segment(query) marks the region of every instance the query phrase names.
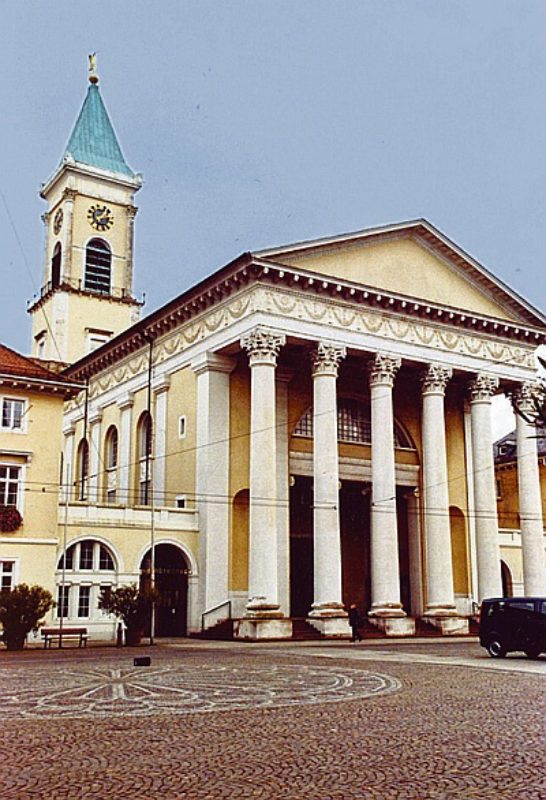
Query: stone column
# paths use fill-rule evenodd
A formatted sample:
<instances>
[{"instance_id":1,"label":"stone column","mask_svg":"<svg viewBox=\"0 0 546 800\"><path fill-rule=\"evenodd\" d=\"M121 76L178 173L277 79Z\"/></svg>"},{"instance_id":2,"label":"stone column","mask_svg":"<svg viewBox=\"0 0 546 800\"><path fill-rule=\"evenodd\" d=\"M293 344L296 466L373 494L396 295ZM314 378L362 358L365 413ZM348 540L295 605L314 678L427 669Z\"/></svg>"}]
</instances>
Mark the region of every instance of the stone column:
<instances>
[{"instance_id":1,"label":"stone column","mask_svg":"<svg viewBox=\"0 0 546 800\"><path fill-rule=\"evenodd\" d=\"M230 374L235 365L235 360L206 351L191 364L196 376L197 410L196 419L196 503L199 517L199 602L200 614L216 607L229 599L228 582L229 554L229 502L230 404ZM204 619L205 627L217 621L218 616L210 615L210 620Z\"/></svg>"},{"instance_id":2,"label":"stone column","mask_svg":"<svg viewBox=\"0 0 546 800\"><path fill-rule=\"evenodd\" d=\"M535 426L526 421L522 414L530 415L536 407L539 391L537 385L527 382L522 384L513 397L514 405L521 413L516 412L517 462L520 523L522 546L524 595L530 596L546 596L546 568L541 493L538 459L537 430Z\"/></svg>"},{"instance_id":3,"label":"stone column","mask_svg":"<svg viewBox=\"0 0 546 800\"><path fill-rule=\"evenodd\" d=\"M63 241L62 264L61 281L70 281L75 278L72 261L73 253L73 217L74 201L77 194L76 189L66 188L63 193L64 205L64 215L63 226L64 230ZM84 262L85 258L83 256L79 272L82 285L84 277ZM77 282L72 281L72 285L77 286Z\"/></svg>"},{"instance_id":4,"label":"stone column","mask_svg":"<svg viewBox=\"0 0 546 800\"><path fill-rule=\"evenodd\" d=\"M117 405L120 411L119 438L119 473L118 503L126 505L136 505L133 501L130 485L131 464L132 460L131 454L132 418L132 410L134 402L134 393L128 392L117 401ZM139 469L137 464L135 470Z\"/></svg>"},{"instance_id":5,"label":"stone column","mask_svg":"<svg viewBox=\"0 0 546 800\"><path fill-rule=\"evenodd\" d=\"M137 207L131 205L126 207L127 219L127 232L126 247L125 266L122 287L125 291L125 294L129 296L132 294L133 272L134 231L134 222L137 211Z\"/></svg>"},{"instance_id":6,"label":"stone column","mask_svg":"<svg viewBox=\"0 0 546 800\"><path fill-rule=\"evenodd\" d=\"M372 605L369 615L371 621L390 635L405 635L414 631L414 621L407 618L400 601L400 590L394 442L393 387L396 374L401 364L401 358L379 352L369 365L369 376L371 400L372 480L371 525L371 565Z\"/></svg>"},{"instance_id":7,"label":"stone column","mask_svg":"<svg viewBox=\"0 0 546 800\"><path fill-rule=\"evenodd\" d=\"M285 335L262 327L258 327L241 338L241 346L248 352L251 375L250 468L249 551L249 598L246 617L240 624L236 632L237 637L250 639L283 638L291 636L291 621L283 618L280 610L278 594L277 469L276 442L276 404L275 371L279 350L286 342Z\"/></svg>"},{"instance_id":8,"label":"stone column","mask_svg":"<svg viewBox=\"0 0 546 800\"><path fill-rule=\"evenodd\" d=\"M339 364L346 354L346 348L320 341L311 354L313 385L313 454L314 476L314 600L308 621L326 635L350 635L350 630L342 602L342 581L339 503L339 479L337 413L337 393L336 389Z\"/></svg>"},{"instance_id":9,"label":"stone column","mask_svg":"<svg viewBox=\"0 0 546 800\"><path fill-rule=\"evenodd\" d=\"M277 496L278 500L277 519L278 542L277 546L278 558L278 598L281 612L285 615L289 614L290 602L290 564L289 463L289 432L288 409L288 385L294 373L290 370L281 368L276 371L277 384L276 389L276 415L277 437L276 445L277 465Z\"/></svg>"},{"instance_id":10,"label":"stone column","mask_svg":"<svg viewBox=\"0 0 546 800\"><path fill-rule=\"evenodd\" d=\"M491 420L491 399L498 386L498 379L486 374L479 374L469 385L470 397L472 450L474 474L474 504L476 519L476 544L478 567L478 601L488 597L501 597L502 589L494 465Z\"/></svg>"},{"instance_id":11,"label":"stone column","mask_svg":"<svg viewBox=\"0 0 546 800\"><path fill-rule=\"evenodd\" d=\"M445 387L452 376L452 369L432 363L424 372L421 380L422 388L423 485L426 552L426 576L427 596L425 620L447 633L461 632L466 622L457 617L454 599L453 572L449 507L449 493L444 406Z\"/></svg>"},{"instance_id":12,"label":"stone column","mask_svg":"<svg viewBox=\"0 0 546 800\"><path fill-rule=\"evenodd\" d=\"M154 505L158 507L167 505L165 498L166 455L167 449L167 404L170 376L162 376L153 382L153 391L155 400L154 417L154 456L153 473Z\"/></svg>"},{"instance_id":13,"label":"stone column","mask_svg":"<svg viewBox=\"0 0 546 800\"><path fill-rule=\"evenodd\" d=\"M75 478L74 471L75 435L75 428L74 424L70 424L63 429L64 439L63 461L64 461L62 478L61 479L64 485L63 490L61 494L62 502L70 502L73 498L73 487Z\"/></svg>"},{"instance_id":14,"label":"stone column","mask_svg":"<svg viewBox=\"0 0 546 800\"><path fill-rule=\"evenodd\" d=\"M101 450L101 432L102 410L90 411L88 422L90 430L89 441L89 457L88 500L89 504L95 504L99 502L99 489L102 477L104 474L104 468Z\"/></svg>"}]
</instances>

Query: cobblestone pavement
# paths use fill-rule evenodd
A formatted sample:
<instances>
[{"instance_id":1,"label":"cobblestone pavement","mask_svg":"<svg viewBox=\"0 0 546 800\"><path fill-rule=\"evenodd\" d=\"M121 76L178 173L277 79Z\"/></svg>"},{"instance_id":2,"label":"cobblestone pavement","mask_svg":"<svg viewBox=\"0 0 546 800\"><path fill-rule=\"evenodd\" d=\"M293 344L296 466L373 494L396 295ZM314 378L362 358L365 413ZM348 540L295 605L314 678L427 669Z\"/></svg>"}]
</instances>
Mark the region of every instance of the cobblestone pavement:
<instances>
[{"instance_id":1,"label":"cobblestone pavement","mask_svg":"<svg viewBox=\"0 0 546 800\"><path fill-rule=\"evenodd\" d=\"M0 653L0 685L2 692L2 735L0 739L0 797L4 800L46 797L50 800L118 800L258 798L290 800L429 800L543 800L546 796L546 760L544 742L546 706L546 658L534 663L537 673L525 670L523 658L505 659L506 669L490 669L478 645L452 643L448 645L300 647L201 643L171 647L45 651L30 651L20 654ZM151 667L133 667L133 656L151 655Z\"/></svg>"}]
</instances>

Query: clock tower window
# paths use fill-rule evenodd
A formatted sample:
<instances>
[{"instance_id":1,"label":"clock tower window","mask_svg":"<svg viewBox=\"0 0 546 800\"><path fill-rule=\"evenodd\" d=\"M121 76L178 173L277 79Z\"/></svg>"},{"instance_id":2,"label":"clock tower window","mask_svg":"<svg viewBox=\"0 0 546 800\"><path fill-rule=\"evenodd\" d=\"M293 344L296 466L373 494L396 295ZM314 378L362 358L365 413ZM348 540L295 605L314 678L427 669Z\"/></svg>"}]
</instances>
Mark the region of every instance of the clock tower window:
<instances>
[{"instance_id":1,"label":"clock tower window","mask_svg":"<svg viewBox=\"0 0 546 800\"><path fill-rule=\"evenodd\" d=\"M85 279L84 285L86 290L101 293L110 294L111 290L111 266L112 256L110 247L103 239L93 238L88 244L86 248Z\"/></svg>"},{"instance_id":2,"label":"clock tower window","mask_svg":"<svg viewBox=\"0 0 546 800\"><path fill-rule=\"evenodd\" d=\"M51 288L54 289L60 285L61 281L61 270L62 248L60 242L57 242L55 246L51 263Z\"/></svg>"}]
</instances>

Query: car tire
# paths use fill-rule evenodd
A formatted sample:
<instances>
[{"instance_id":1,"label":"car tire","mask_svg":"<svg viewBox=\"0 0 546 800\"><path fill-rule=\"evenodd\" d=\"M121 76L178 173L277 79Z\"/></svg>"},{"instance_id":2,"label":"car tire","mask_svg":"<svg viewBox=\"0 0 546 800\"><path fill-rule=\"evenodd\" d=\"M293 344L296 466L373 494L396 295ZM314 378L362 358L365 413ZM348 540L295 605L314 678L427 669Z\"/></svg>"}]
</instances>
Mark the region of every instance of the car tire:
<instances>
[{"instance_id":1,"label":"car tire","mask_svg":"<svg viewBox=\"0 0 546 800\"><path fill-rule=\"evenodd\" d=\"M492 637L489 641L487 645L487 650L490 656L494 658L501 658L505 657L507 651L501 640L497 637Z\"/></svg>"},{"instance_id":2,"label":"car tire","mask_svg":"<svg viewBox=\"0 0 546 800\"><path fill-rule=\"evenodd\" d=\"M524 651L527 657L531 659L536 659L540 656L540 652L541 652L539 648L535 646L528 646Z\"/></svg>"}]
</instances>

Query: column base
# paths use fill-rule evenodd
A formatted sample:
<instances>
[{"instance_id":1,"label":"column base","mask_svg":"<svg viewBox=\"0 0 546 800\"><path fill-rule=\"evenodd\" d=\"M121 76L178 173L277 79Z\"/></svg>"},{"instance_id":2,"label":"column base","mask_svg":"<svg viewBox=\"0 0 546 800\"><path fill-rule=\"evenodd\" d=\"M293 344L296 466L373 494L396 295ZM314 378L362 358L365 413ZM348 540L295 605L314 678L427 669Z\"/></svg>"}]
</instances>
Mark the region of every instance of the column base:
<instances>
[{"instance_id":1,"label":"column base","mask_svg":"<svg viewBox=\"0 0 546 800\"><path fill-rule=\"evenodd\" d=\"M248 617L234 622L234 639L250 641L256 641L282 639L290 639L292 636L292 620L279 616L277 611L277 615L275 618L269 617Z\"/></svg>"},{"instance_id":2,"label":"column base","mask_svg":"<svg viewBox=\"0 0 546 800\"><path fill-rule=\"evenodd\" d=\"M307 623L316 629L324 636L330 638L347 638L351 636L351 630L347 616L323 616L325 617L313 616L309 615L306 619Z\"/></svg>"},{"instance_id":3,"label":"column base","mask_svg":"<svg viewBox=\"0 0 546 800\"><path fill-rule=\"evenodd\" d=\"M380 603L382 604L373 605L369 613L370 621L375 624L375 618L385 619L388 618L405 618L407 615L400 603Z\"/></svg>"},{"instance_id":4,"label":"column base","mask_svg":"<svg viewBox=\"0 0 546 800\"><path fill-rule=\"evenodd\" d=\"M273 618L278 618L283 616L280 610L279 604L268 602L264 596L257 596L247 600L245 617L250 618L264 619Z\"/></svg>"},{"instance_id":5,"label":"column base","mask_svg":"<svg viewBox=\"0 0 546 800\"><path fill-rule=\"evenodd\" d=\"M370 623L382 630L387 636L398 637L415 636L415 620L406 616L390 617L374 616L370 613L369 618Z\"/></svg>"},{"instance_id":6,"label":"column base","mask_svg":"<svg viewBox=\"0 0 546 800\"><path fill-rule=\"evenodd\" d=\"M440 630L441 634L446 636L453 635L463 635L469 633L469 623L467 618L462 617L452 614L448 615L436 614L427 611L425 615L422 617L422 621Z\"/></svg>"}]
</instances>

